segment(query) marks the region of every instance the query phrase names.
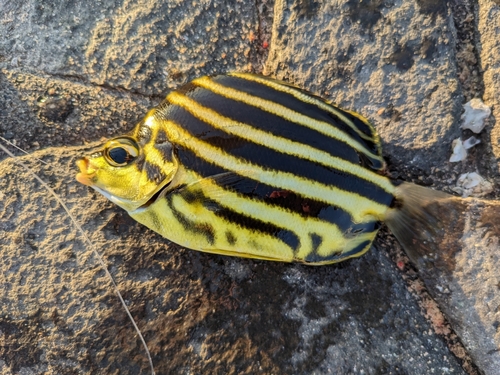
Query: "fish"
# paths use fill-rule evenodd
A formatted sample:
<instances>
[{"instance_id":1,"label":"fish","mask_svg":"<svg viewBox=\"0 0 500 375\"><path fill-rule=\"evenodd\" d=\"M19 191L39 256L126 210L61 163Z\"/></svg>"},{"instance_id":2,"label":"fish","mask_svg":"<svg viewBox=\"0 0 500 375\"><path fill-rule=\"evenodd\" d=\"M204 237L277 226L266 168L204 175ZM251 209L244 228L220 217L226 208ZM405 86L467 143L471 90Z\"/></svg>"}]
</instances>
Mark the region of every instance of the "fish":
<instances>
[{"instance_id":1,"label":"fish","mask_svg":"<svg viewBox=\"0 0 500 375\"><path fill-rule=\"evenodd\" d=\"M210 253L256 259L319 265L330 264L361 256L369 250L381 226L384 222L415 261L432 252L428 245L430 238L445 227L438 208L447 207L448 212L458 212L464 208L460 199L444 193L409 183L392 181L387 174L379 136L374 126L362 115L342 108L296 86L260 75L245 73L231 73L223 75L200 77L169 93L163 102L149 111L129 133L111 139L76 163L80 171L76 177L79 182L89 186L126 211L132 218L171 241L187 248Z\"/></svg>"}]
</instances>

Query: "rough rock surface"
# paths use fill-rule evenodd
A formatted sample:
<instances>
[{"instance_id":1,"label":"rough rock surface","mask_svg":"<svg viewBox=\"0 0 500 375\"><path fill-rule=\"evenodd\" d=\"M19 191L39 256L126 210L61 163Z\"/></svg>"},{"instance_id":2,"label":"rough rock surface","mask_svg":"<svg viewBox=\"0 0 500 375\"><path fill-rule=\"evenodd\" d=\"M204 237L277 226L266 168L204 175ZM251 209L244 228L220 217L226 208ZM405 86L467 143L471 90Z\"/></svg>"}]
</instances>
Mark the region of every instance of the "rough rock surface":
<instances>
[{"instance_id":1,"label":"rough rock surface","mask_svg":"<svg viewBox=\"0 0 500 375\"><path fill-rule=\"evenodd\" d=\"M246 36L257 32L257 10L252 2L232 1L215 2L203 0L187 5L185 1L133 0L115 1L103 0L90 3L66 1L51 1L43 2L27 1L3 2L2 7L2 35L6 36L0 43L4 59L13 67L29 67L56 77L77 78L96 85L110 86L149 95L157 95L201 74L213 74L225 69L243 69L248 62L252 40Z\"/></svg>"},{"instance_id":2,"label":"rough rock surface","mask_svg":"<svg viewBox=\"0 0 500 375\"><path fill-rule=\"evenodd\" d=\"M74 181L75 159L89 147L80 145L127 131L169 89L202 74L261 69L268 41L271 47L266 70L369 117L380 131L392 176L450 190L460 172L473 170L481 156L478 152L459 165L447 164L452 140L460 135L459 120L464 98L470 99L463 66L473 69L474 52L462 54L463 29L457 15L463 10L477 23L483 49L476 47L484 73L485 102L493 107L493 117L482 145L496 154L496 162L488 160L489 179L498 179L498 120L499 101L496 76L500 61L496 49L498 2L479 0L471 5L466 0L450 4L425 0L397 1L290 1L263 2L223 1L99 1L83 5L70 1L21 1L0 3L0 135L31 151L43 149L23 158L61 195L104 258L148 344L157 374L324 374L333 373L376 374L479 373L496 375L499 339L497 249L499 244L484 230L459 233L464 251L457 255L455 270L424 279L453 324L448 325L433 301L421 294L423 287L395 240L384 230L372 250L362 258L327 267L311 267L220 257L186 250L158 236L131 220L126 213ZM0 163L0 301L0 374L150 373L144 350L90 247L86 245L56 201L31 176L9 159ZM274 5L271 40L268 21ZM36 157L49 164L31 163ZM452 334L455 329L465 346Z\"/></svg>"},{"instance_id":3,"label":"rough rock surface","mask_svg":"<svg viewBox=\"0 0 500 375\"><path fill-rule=\"evenodd\" d=\"M434 332L387 255L382 251L374 250L362 258L330 267L313 267L246 260L210 255L179 248L136 223L123 211L72 179L75 158L87 151L77 148L48 148L21 159L28 161L36 157L48 162L47 166L37 167L38 174L52 185L68 205L104 257L147 341L158 374L308 374L348 373L383 374L464 373L457 360ZM25 372L62 374L79 373L148 373L145 353L111 287L95 258L60 207L40 185L9 159L0 164L2 198L0 223L2 255L0 265L3 277L0 329L4 345L0 349L0 368L5 374Z\"/></svg>"},{"instance_id":4,"label":"rough rock surface","mask_svg":"<svg viewBox=\"0 0 500 375\"><path fill-rule=\"evenodd\" d=\"M484 100L486 104L492 107L493 115L490 119L491 123L489 130L491 147L497 167L496 170L497 174L500 163L500 61L499 57L500 53L500 2L491 0L479 0L477 5L478 11L477 23L480 37L479 41L480 59L481 67L483 71L483 76L485 89L484 96Z\"/></svg>"},{"instance_id":5,"label":"rough rock surface","mask_svg":"<svg viewBox=\"0 0 500 375\"><path fill-rule=\"evenodd\" d=\"M267 71L314 91L340 105L368 116L375 123L382 138L385 151L397 162L413 165L427 171L433 166L442 165L449 157L449 143L461 133L454 125L460 115L462 98L456 71L452 18L444 2L424 1L394 1L390 3L382 1L295 1L278 0L276 3L271 48L267 65Z\"/></svg>"}]
</instances>

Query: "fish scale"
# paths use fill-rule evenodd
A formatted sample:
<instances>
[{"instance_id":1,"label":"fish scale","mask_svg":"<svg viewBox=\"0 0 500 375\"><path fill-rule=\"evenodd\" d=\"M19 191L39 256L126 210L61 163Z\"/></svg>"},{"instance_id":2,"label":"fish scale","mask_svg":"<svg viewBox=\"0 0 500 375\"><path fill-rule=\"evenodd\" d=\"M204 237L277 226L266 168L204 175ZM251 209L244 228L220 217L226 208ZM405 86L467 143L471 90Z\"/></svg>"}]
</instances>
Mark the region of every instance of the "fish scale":
<instances>
[{"instance_id":1,"label":"fish scale","mask_svg":"<svg viewBox=\"0 0 500 375\"><path fill-rule=\"evenodd\" d=\"M92 187L123 208L136 220L174 242L191 249L226 255L319 265L333 263L364 254L370 247L383 221L396 228L398 237L412 233L412 220L418 220L418 215L406 219L407 226L391 225L410 211L404 209L404 198L390 179L383 175L385 164L381 154L380 140L374 127L361 115L337 107L294 86L261 76L241 73L211 77L201 77L170 93L160 105L149 111L143 120L130 133L107 142L99 153L85 157L79 163L81 172L76 179ZM135 144L134 156L126 153L129 143ZM422 196L435 197L430 190Z\"/></svg>"}]
</instances>

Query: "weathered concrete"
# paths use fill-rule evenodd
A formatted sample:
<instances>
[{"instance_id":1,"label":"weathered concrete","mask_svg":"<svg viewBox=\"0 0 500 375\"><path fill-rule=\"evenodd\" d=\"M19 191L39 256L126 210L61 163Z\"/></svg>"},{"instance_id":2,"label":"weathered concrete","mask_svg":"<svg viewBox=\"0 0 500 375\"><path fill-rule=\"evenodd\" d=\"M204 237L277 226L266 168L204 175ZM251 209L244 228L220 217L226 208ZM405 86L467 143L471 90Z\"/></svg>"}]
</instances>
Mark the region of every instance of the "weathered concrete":
<instances>
[{"instance_id":1,"label":"weathered concrete","mask_svg":"<svg viewBox=\"0 0 500 375\"><path fill-rule=\"evenodd\" d=\"M81 148L48 148L21 159L28 161L37 157L50 164L37 169L40 176L51 184L67 203L104 257L147 341L158 374L311 374L348 373L383 374L464 373L456 359L420 312L420 308L385 252L374 250L362 258L335 266L313 267L246 260L205 254L183 249L161 238L130 219L127 214L71 178L75 158L86 152ZM57 203L25 172L8 159L0 164L0 191L2 195L0 210L1 250L0 267L2 275L0 330L4 344L0 348L0 368L3 374L27 372L60 374L81 373L114 373L129 374L148 373L145 354L109 283L92 254Z\"/></svg>"},{"instance_id":2,"label":"weathered concrete","mask_svg":"<svg viewBox=\"0 0 500 375\"><path fill-rule=\"evenodd\" d=\"M319 2L279 0L276 5L271 47L267 67L267 71L307 88L346 108L362 113L375 123L383 141L385 151L395 162L412 165L430 173L432 166L440 166L448 160L451 141L459 136L458 120L460 115L462 99L456 72L456 68L452 17L444 2L424 1L393 1L389 3L381 1L331 1Z\"/></svg>"},{"instance_id":3,"label":"weathered concrete","mask_svg":"<svg viewBox=\"0 0 500 375\"><path fill-rule=\"evenodd\" d=\"M486 374L496 374L500 368L500 334L499 330L500 312L500 277L497 266L500 262L500 230L496 227L500 217L500 201L490 201L473 198L466 199L446 196L437 201L433 199L420 208L427 220L412 223L411 231L417 235L396 236L408 251L408 255L419 270L419 274L447 317L478 367ZM397 222L394 226L399 231Z\"/></svg>"},{"instance_id":4,"label":"weathered concrete","mask_svg":"<svg viewBox=\"0 0 500 375\"><path fill-rule=\"evenodd\" d=\"M490 119L490 127L488 128L492 150L497 173L500 168L500 57L500 2L491 0L478 0L478 21L480 60L481 67L483 71L483 77L485 90L483 98L486 104L492 107L492 116Z\"/></svg>"},{"instance_id":5,"label":"weathered concrete","mask_svg":"<svg viewBox=\"0 0 500 375\"><path fill-rule=\"evenodd\" d=\"M188 5L182 0L169 1L151 0L102 0L89 3L68 1L23 1L3 2L0 6L4 22L0 25L2 58L12 68L23 67L56 76L80 79L98 85L110 86L149 95L158 95L201 74L213 74L225 69L246 69L252 51L253 35L258 32L257 10L253 2L232 1L216 2L204 0Z\"/></svg>"},{"instance_id":6,"label":"weathered concrete","mask_svg":"<svg viewBox=\"0 0 500 375\"><path fill-rule=\"evenodd\" d=\"M59 147L78 145L125 132L168 90L198 75L235 70L258 69L264 48L264 4L228 1L224 2L101 1L83 6L69 2L36 2L27 0L0 4L0 70L0 134L31 150L55 146L23 159L41 158L50 165L34 167L65 199L106 260L150 347L157 373L236 374L325 374L329 373L378 374L463 373L460 358L469 374L478 373L434 305L408 292L423 289L392 237L384 232L368 255L336 266L315 268L221 257L185 250L159 237L132 221L124 212L74 181L74 159L84 152L81 148ZM458 136L462 94L456 69L456 41L452 15L445 3L421 0L384 2L374 1L277 1L267 70L370 117L380 131L393 177L417 180L449 189L466 162L458 167L446 163L452 139ZM0 164L0 230L1 256L0 374L148 373L145 354L111 288L90 251L54 200L24 171L7 160ZM498 316L494 243L480 231L459 235L465 247L452 278L426 280L481 370L488 374L496 374L483 348L498 345ZM498 119L495 75L485 76L485 99ZM480 17L497 10L497 4L479 0ZM500 54L490 54L486 71L499 65ZM444 333L454 355L434 331ZM448 283L444 297L439 294L443 279ZM467 327L469 321L490 324ZM498 178L498 169L492 169L490 178ZM388 253L404 271L400 274ZM478 30L489 30L489 20ZM485 244L476 254L474 245Z\"/></svg>"}]
</instances>

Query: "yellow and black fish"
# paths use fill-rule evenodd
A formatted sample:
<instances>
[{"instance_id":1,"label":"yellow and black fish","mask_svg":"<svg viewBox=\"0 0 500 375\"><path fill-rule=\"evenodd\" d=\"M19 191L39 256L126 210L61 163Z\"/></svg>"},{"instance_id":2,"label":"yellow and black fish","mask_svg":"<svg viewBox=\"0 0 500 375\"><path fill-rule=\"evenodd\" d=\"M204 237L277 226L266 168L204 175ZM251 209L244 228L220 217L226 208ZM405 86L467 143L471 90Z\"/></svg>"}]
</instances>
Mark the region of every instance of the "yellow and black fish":
<instances>
[{"instance_id":1,"label":"yellow and black fish","mask_svg":"<svg viewBox=\"0 0 500 375\"><path fill-rule=\"evenodd\" d=\"M386 222L406 248L412 246L416 223L430 220L421 208L430 201L448 199L448 195L410 184L395 185L383 174L385 163L382 157L379 138L373 126L361 115L336 107L315 96L293 86L258 75L235 73L211 78L202 77L170 93L160 105L149 111L143 120L128 134L108 141L100 150L80 160L77 180L92 187L128 212L134 219L176 243L192 249L213 253L279 261L295 261L311 264L329 264L362 255L369 249L382 222Z\"/></svg>"}]
</instances>

